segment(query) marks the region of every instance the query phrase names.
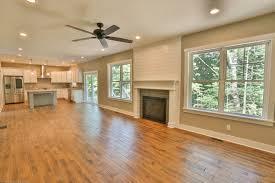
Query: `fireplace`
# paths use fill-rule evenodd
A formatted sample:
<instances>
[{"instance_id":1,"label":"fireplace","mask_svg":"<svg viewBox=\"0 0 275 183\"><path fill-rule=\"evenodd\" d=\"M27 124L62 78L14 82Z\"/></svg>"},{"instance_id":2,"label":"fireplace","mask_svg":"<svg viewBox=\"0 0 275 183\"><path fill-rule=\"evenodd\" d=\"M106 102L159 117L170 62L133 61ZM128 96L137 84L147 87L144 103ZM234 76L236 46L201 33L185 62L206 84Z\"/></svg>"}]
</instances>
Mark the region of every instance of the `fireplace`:
<instances>
[{"instance_id":1,"label":"fireplace","mask_svg":"<svg viewBox=\"0 0 275 183\"><path fill-rule=\"evenodd\" d=\"M157 122L161 123L166 124L168 123L169 109L168 104L169 106L169 92L164 90L150 90L146 89L148 90L141 90L141 114L142 118L151 120Z\"/></svg>"},{"instance_id":2,"label":"fireplace","mask_svg":"<svg viewBox=\"0 0 275 183\"><path fill-rule=\"evenodd\" d=\"M179 123L180 115L180 88L179 81L175 80L169 80L163 81L155 80L153 81L134 81L133 96L133 101L134 107L133 109L135 118L142 118L143 116L143 98L144 96L155 97L165 98L166 100L166 122L168 127L172 128L176 127Z\"/></svg>"}]
</instances>

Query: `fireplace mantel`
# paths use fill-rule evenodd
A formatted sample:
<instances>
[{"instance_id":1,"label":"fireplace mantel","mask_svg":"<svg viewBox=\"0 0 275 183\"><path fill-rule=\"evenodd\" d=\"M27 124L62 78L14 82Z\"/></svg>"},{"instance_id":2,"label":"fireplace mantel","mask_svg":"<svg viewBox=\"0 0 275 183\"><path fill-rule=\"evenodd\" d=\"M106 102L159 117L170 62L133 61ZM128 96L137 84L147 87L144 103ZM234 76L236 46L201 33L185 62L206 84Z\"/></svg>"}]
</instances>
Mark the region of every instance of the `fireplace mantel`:
<instances>
[{"instance_id":1,"label":"fireplace mantel","mask_svg":"<svg viewBox=\"0 0 275 183\"><path fill-rule=\"evenodd\" d=\"M168 127L174 128L178 123L179 125L180 111L180 85L179 87L180 81L174 80L153 80L155 81L149 80L145 80L141 81L133 81L133 86L134 84L133 90L133 94L134 112L135 118L139 118L141 117L140 112L140 106L141 100L140 93L140 89L146 89L161 90L165 90L169 91L169 114Z\"/></svg>"},{"instance_id":2,"label":"fireplace mantel","mask_svg":"<svg viewBox=\"0 0 275 183\"><path fill-rule=\"evenodd\" d=\"M164 81L134 81L134 89L150 89L167 90L174 90L174 91L178 88L176 88L179 83L179 81L171 80L168 80Z\"/></svg>"}]
</instances>

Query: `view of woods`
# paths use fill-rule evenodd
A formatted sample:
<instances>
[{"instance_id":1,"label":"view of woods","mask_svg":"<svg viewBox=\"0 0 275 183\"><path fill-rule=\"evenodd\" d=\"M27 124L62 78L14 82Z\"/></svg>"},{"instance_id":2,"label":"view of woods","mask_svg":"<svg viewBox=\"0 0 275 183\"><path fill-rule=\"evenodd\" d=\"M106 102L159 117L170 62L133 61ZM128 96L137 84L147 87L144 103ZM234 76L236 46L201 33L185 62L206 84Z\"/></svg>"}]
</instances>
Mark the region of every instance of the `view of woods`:
<instances>
[{"instance_id":1,"label":"view of woods","mask_svg":"<svg viewBox=\"0 0 275 183\"><path fill-rule=\"evenodd\" d=\"M224 70L221 66L221 51L214 51L198 53L192 55L193 76L192 87L192 106L195 108L218 111L220 102L224 103L222 110L225 112L236 113L245 115L262 116L263 110L264 80L264 69L266 48L266 44L255 44L255 45L235 47L226 49L226 67L224 72L220 72ZM219 101L219 93L224 97L223 101Z\"/></svg>"},{"instance_id":2,"label":"view of woods","mask_svg":"<svg viewBox=\"0 0 275 183\"><path fill-rule=\"evenodd\" d=\"M91 100L95 103L97 103L98 89L98 83L97 76L94 74L90 74L86 76L87 86L88 91L87 94L88 92L88 97L92 99Z\"/></svg>"},{"instance_id":3,"label":"view of woods","mask_svg":"<svg viewBox=\"0 0 275 183\"><path fill-rule=\"evenodd\" d=\"M111 87L112 97L124 99L130 99L131 97L131 65L129 64L123 64L121 65L113 65L111 69L112 79Z\"/></svg>"}]
</instances>

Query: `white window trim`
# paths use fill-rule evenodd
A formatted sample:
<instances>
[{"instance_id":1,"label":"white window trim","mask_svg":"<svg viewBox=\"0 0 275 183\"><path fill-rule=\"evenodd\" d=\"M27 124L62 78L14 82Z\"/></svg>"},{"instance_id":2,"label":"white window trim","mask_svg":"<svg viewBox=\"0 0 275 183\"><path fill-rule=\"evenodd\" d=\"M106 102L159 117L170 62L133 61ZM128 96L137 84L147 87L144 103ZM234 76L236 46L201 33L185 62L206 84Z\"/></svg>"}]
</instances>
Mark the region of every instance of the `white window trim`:
<instances>
[{"instance_id":1,"label":"white window trim","mask_svg":"<svg viewBox=\"0 0 275 183\"><path fill-rule=\"evenodd\" d=\"M184 112L216 117L238 121L269 126L273 126L275 122L274 121L274 110L269 109L270 93L271 64L272 60L272 47L275 41L275 34L268 34L266 35L258 36L239 40L229 41L221 43L208 45L200 47L194 48L185 49L184 70L185 71L184 76L184 104L183 108ZM217 111L209 111L201 109L196 109L191 107L191 101L190 97L193 89L189 86L192 84L192 76L190 77L192 66L190 62L190 57L193 52L199 52L215 50L222 49L239 45L252 44L257 42L269 42L268 47L266 51L268 53L266 56L265 70L264 89L264 100L263 117L260 118L252 116L245 116L245 115L229 113ZM225 64L221 62L223 68ZM221 57L226 57L222 54ZM224 72L224 68L222 71L220 72ZM222 98L223 96L218 95ZM221 53L225 53L226 52L221 52Z\"/></svg>"},{"instance_id":2,"label":"white window trim","mask_svg":"<svg viewBox=\"0 0 275 183\"><path fill-rule=\"evenodd\" d=\"M107 69L108 85L108 98L112 100L125 102L132 103L133 94L132 87L133 89L132 85L133 79L132 75L133 77L132 60L130 59L126 60L123 60L115 62L114 62L107 64ZM123 65L126 64L130 64L131 66L131 72L130 76L131 78L130 82L131 94L130 99L125 99L112 97L111 84L112 80L111 79L111 69L113 65Z\"/></svg>"}]
</instances>

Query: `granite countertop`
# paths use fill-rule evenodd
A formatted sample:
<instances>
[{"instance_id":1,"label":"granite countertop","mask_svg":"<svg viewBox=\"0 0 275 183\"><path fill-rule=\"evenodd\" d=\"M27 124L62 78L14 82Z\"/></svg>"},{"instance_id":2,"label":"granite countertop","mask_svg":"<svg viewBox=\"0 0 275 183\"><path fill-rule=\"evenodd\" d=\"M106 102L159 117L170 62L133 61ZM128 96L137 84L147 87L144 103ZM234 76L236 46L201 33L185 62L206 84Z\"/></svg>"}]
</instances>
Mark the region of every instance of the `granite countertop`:
<instances>
[{"instance_id":1,"label":"granite countertop","mask_svg":"<svg viewBox=\"0 0 275 183\"><path fill-rule=\"evenodd\" d=\"M40 93L53 92L57 92L57 90L55 89L37 89L35 90L26 90L27 92L34 93Z\"/></svg>"},{"instance_id":2,"label":"granite countertop","mask_svg":"<svg viewBox=\"0 0 275 183\"><path fill-rule=\"evenodd\" d=\"M84 90L81 88L69 88L72 90Z\"/></svg>"}]
</instances>

